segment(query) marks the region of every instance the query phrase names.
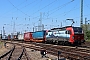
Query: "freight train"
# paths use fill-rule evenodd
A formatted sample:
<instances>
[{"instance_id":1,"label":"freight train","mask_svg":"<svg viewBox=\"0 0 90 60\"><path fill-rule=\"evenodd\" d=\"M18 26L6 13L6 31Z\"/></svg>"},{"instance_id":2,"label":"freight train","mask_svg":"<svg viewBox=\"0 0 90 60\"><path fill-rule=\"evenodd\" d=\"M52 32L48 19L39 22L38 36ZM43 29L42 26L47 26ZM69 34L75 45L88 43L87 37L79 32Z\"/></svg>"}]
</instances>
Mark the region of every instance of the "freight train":
<instances>
[{"instance_id":1,"label":"freight train","mask_svg":"<svg viewBox=\"0 0 90 60\"><path fill-rule=\"evenodd\" d=\"M59 28L54 28L50 30L45 30L41 31L31 32L24 33L24 41L28 41L27 40L35 42L39 42L50 43L63 44L80 44L85 42L84 38L84 34L82 28L80 27L76 27L69 26L65 27ZM30 33L30 34L29 35L29 33ZM26 38L27 38L27 39L26 40Z\"/></svg>"},{"instance_id":2,"label":"freight train","mask_svg":"<svg viewBox=\"0 0 90 60\"><path fill-rule=\"evenodd\" d=\"M46 30L42 31L38 31L34 32L28 32L24 33L24 41L28 41L37 42L45 42L45 37L46 39L45 35L46 37Z\"/></svg>"},{"instance_id":3,"label":"freight train","mask_svg":"<svg viewBox=\"0 0 90 60\"><path fill-rule=\"evenodd\" d=\"M80 44L79 45L85 42L84 38L84 34L82 28L80 27L67 26L65 27L59 28L55 28L48 30L39 31L33 32L27 32L21 35L16 36L17 39L18 37L18 40L22 40L30 42L37 42L50 43L61 44L65 45L63 44L78 44L76 45ZM9 38L10 40L10 37Z\"/></svg>"}]
</instances>

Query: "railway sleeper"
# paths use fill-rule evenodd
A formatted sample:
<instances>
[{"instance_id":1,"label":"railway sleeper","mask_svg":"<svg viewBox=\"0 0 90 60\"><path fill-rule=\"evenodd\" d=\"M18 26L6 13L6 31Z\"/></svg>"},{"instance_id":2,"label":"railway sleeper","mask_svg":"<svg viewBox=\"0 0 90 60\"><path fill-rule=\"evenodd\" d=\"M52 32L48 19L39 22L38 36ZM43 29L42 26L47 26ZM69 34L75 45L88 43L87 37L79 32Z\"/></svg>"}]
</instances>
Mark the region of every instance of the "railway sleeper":
<instances>
[{"instance_id":1,"label":"railway sleeper","mask_svg":"<svg viewBox=\"0 0 90 60\"><path fill-rule=\"evenodd\" d=\"M14 46L8 58L8 60L10 60L10 59L15 48L15 46Z\"/></svg>"},{"instance_id":2,"label":"railway sleeper","mask_svg":"<svg viewBox=\"0 0 90 60\"><path fill-rule=\"evenodd\" d=\"M23 50L21 54L20 55L17 60L21 60L22 57L24 52L24 47Z\"/></svg>"},{"instance_id":3,"label":"railway sleeper","mask_svg":"<svg viewBox=\"0 0 90 60\"><path fill-rule=\"evenodd\" d=\"M10 53L9 57L7 58L9 59L11 57L12 53L15 48L15 45L13 48L1 56L0 55L0 59L4 58L6 56Z\"/></svg>"}]
</instances>

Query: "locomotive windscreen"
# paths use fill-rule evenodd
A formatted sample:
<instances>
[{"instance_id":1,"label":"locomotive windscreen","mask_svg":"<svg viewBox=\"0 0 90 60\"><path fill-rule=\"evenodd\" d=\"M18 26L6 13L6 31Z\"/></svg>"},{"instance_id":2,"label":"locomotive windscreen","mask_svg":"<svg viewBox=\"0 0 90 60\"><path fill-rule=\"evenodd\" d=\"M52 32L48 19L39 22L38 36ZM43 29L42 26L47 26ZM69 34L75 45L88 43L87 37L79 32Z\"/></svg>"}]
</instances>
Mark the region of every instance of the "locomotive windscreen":
<instances>
[{"instance_id":1,"label":"locomotive windscreen","mask_svg":"<svg viewBox=\"0 0 90 60\"><path fill-rule=\"evenodd\" d=\"M80 27L73 27L74 33L75 34L82 34L82 28Z\"/></svg>"}]
</instances>

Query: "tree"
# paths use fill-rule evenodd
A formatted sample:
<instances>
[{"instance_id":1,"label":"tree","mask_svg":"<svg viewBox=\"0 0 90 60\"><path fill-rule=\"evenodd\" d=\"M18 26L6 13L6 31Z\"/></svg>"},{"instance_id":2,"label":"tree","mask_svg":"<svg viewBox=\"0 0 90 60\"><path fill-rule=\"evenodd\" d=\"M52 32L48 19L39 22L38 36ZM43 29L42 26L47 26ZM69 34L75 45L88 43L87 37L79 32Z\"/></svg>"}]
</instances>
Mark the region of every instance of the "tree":
<instances>
[{"instance_id":1,"label":"tree","mask_svg":"<svg viewBox=\"0 0 90 60\"><path fill-rule=\"evenodd\" d=\"M87 39L90 39L90 30L86 32L86 35Z\"/></svg>"}]
</instances>

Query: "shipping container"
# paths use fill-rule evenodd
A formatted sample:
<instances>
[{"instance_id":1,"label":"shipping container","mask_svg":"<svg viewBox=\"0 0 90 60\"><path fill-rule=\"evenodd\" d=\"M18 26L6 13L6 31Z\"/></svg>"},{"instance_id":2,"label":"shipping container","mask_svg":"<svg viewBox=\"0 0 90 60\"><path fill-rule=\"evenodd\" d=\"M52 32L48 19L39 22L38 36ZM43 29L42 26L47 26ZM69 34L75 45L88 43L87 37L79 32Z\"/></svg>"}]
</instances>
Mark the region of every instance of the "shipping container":
<instances>
[{"instance_id":1,"label":"shipping container","mask_svg":"<svg viewBox=\"0 0 90 60\"><path fill-rule=\"evenodd\" d=\"M32 37L33 35L33 39L43 39L45 35L45 31L35 31L37 32L33 32Z\"/></svg>"},{"instance_id":2,"label":"shipping container","mask_svg":"<svg viewBox=\"0 0 90 60\"><path fill-rule=\"evenodd\" d=\"M24 34L19 34L18 36L18 40L24 40Z\"/></svg>"},{"instance_id":3,"label":"shipping container","mask_svg":"<svg viewBox=\"0 0 90 60\"><path fill-rule=\"evenodd\" d=\"M24 41L32 41L33 37L32 36L32 32L27 32L25 33L24 34Z\"/></svg>"},{"instance_id":4,"label":"shipping container","mask_svg":"<svg viewBox=\"0 0 90 60\"><path fill-rule=\"evenodd\" d=\"M45 42L45 32L47 31L35 31L37 32L33 32L32 37L33 35L33 41L36 42Z\"/></svg>"}]
</instances>

